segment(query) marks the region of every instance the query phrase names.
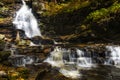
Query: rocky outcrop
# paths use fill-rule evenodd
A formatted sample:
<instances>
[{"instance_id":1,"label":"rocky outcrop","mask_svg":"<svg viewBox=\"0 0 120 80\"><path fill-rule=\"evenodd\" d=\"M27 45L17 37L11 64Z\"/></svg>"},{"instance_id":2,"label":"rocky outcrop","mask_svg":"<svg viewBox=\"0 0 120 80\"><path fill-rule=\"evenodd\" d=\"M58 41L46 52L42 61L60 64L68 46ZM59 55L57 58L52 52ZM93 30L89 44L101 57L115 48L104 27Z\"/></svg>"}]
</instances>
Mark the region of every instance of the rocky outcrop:
<instances>
[{"instance_id":1,"label":"rocky outcrop","mask_svg":"<svg viewBox=\"0 0 120 80\"><path fill-rule=\"evenodd\" d=\"M41 68L40 68L37 76L35 80L48 80L46 79L51 80L71 80L73 79L67 78L60 73L59 74L58 68L53 68L48 64L47 63L43 63L41 66Z\"/></svg>"}]
</instances>

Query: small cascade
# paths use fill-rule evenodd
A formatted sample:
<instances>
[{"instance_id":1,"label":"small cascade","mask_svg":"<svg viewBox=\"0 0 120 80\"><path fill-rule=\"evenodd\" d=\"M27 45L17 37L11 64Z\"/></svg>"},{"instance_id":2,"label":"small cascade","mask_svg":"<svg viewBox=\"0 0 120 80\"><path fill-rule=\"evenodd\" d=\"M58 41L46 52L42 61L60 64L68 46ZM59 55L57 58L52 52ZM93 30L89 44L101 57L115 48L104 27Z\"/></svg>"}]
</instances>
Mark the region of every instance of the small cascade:
<instances>
[{"instance_id":1,"label":"small cascade","mask_svg":"<svg viewBox=\"0 0 120 80\"><path fill-rule=\"evenodd\" d=\"M43 62L47 62L49 63L53 66L59 67L60 68L59 72L63 74L64 76L74 78L79 78L80 76L79 70L82 66L83 68L86 67L91 67L93 66L92 61L93 60L89 57L90 58L86 57L85 58L85 54L82 50L78 49L74 48L76 49L70 49L58 47L54 47L56 48L50 53L50 56ZM71 67L72 66L74 67Z\"/></svg>"},{"instance_id":2,"label":"small cascade","mask_svg":"<svg viewBox=\"0 0 120 80\"><path fill-rule=\"evenodd\" d=\"M9 57L10 62L14 65L12 66L18 66L16 67L24 66L24 67L28 64L30 64L28 65L36 63L40 60L35 56L31 56L21 55L13 55Z\"/></svg>"},{"instance_id":3,"label":"small cascade","mask_svg":"<svg viewBox=\"0 0 120 80\"><path fill-rule=\"evenodd\" d=\"M9 61L11 62L13 66L18 66L16 67L24 66L24 68L27 64L31 64L38 63L39 59L38 57L30 55L20 55L19 52L18 52L16 47L12 47L10 48L11 54L10 58L9 56Z\"/></svg>"},{"instance_id":4,"label":"small cascade","mask_svg":"<svg viewBox=\"0 0 120 80\"><path fill-rule=\"evenodd\" d=\"M15 24L16 29L19 29L24 31L26 36L26 37L31 38L37 36L41 36L41 33L38 27L38 24L36 19L32 12L32 11L26 4L24 0L22 0L23 4L21 8L16 12L16 15L13 21L14 26Z\"/></svg>"},{"instance_id":5,"label":"small cascade","mask_svg":"<svg viewBox=\"0 0 120 80\"><path fill-rule=\"evenodd\" d=\"M100 65L109 65L116 66L116 67L120 66L120 46L108 46L99 48L93 47L95 48L91 47L86 47L88 48L84 47L83 49L73 48L67 48L55 47L53 51L49 54L51 55L43 62L47 62L49 63L53 66L59 67L59 72L63 74L64 76L74 78L79 78L81 75L79 71L79 70L84 69L89 69L93 67L96 67ZM102 50L104 51L101 51Z\"/></svg>"},{"instance_id":6,"label":"small cascade","mask_svg":"<svg viewBox=\"0 0 120 80\"><path fill-rule=\"evenodd\" d=\"M23 0L22 1L23 4L22 7L16 12L15 17L13 21L14 26L15 24L16 29L24 31L25 35L27 38L31 38L32 39L33 37L42 36L40 30L38 26L37 20L33 14L31 9L27 6L25 1ZM25 66L26 64L30 64L37 63L39 61L38 57L34 56L24 55L20 55L18 51L17 52L17 48L11 46L10 50L11 52L11 56L9 58L10 62L15 66ZM40 46L40 42L39 44L35 44L32 42L31 41L30 46ZM19 31L18 33L18 39L15 40L18 40L19 38ZM8 47L4 48L7 50Z\"/></svg>"},{"instance_id":7,"label":"small cascade","mask_svg":"<svg viewBox=\"0 0 120 80\"><path fill-rule=\"evenodd\" d=\"M60 68L61 64L64 65L76 65L82 67L89 67L93 66L91 57L86 57L84 52L78 49L70 49L60 48L56 47L54 50L54 51L51 52L49 57L44 61L47 62L53 65L53 66L57 66L58 67L59 66Z\"/></svg>"},{"instance_id":8,"label":"small cascade","mask_svg":"<svg viewBox=\"0 0 120 80\"><path fill-rule=\"evenodd\" d=\"M76 50L78 55L77 62L77 66L84 67L92 67L93 66L92 59L91 57L86 57L84 52L78 49Z\"/></svg>"},{"instance_id":9,"label":"small cascade","mask_svg":"<svg viewBox=\"0 0 120 80\"><path fill-rule=\"evenodd\" d=\"M106 52L106 57L108 57L108 58L105 62L106 65L111 65L120 66L120 46L107 46L105 47L109 50Z\"/></svg>"},{"instance_id":10,"label":"small cascade","mask_svg":"<svg viewBox=\"0 0 120 80\"><path fill-rule=\"evenodd\" d=\"M50 53L50 57L49 57L43 62L48 62L49 63L53 66L60 67L64 66L64 63L62 58L63 56L63 52L61 48L57 47L54 49L55 50Z\"/></svg>"}]
</instances>

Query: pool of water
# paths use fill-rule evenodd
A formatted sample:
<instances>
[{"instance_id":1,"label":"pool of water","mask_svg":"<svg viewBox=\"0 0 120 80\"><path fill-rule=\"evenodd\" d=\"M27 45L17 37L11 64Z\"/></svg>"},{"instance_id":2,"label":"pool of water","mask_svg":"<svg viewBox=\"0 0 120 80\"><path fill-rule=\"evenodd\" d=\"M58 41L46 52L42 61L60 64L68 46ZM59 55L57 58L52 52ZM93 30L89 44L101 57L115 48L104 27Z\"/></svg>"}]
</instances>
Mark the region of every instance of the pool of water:
<instances>
[{"instance_id":1,"label":"pool of water","mask_svg":"<svg viewBox=\"0 0 120 80\"><path fill-rule=\"evenodd\" d=\"M87 69L80 70L81 77L79 77L81 78L77 80L120 80L120 68L117 68L113 66L101 65L98 66L93 68L87 70Z\"/></svg>"}]
</instances>

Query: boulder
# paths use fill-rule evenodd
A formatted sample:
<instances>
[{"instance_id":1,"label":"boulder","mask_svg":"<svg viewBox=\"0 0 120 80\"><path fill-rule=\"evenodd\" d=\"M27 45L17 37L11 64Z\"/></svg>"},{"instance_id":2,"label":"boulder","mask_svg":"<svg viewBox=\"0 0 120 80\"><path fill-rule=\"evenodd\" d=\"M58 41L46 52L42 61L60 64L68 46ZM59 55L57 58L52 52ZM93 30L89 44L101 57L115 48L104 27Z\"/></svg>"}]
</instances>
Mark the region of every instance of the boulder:
<instances>
[{"instance_id":1,"label":"boulder","mask_svg":"<svg viewBox=\"0 0 120 80\"><path fill-rule=\"evenodd\" d=\"M63 75L58 71L60 69L58 68L53 67L55 68L53 68L49 65L51 64L45 63L44 62L41 66L41 69L39 69L39 72L35 80L73 80L69 78L68 78Z\"/></svg>"},{"instance_id":2,"label":"boulder","mask_svg":"<svg viewBox=\"0 0 120 80\"><path fill-rule=\"evenodd\" d=\"M53 45L54 43L55 42L51 39L42 39L42 40L41 44L44 45Z\"/></svg>"},{"instance_id":3,"label":"boulder","mask_svg":"<svg viewBox=\"0 0 120 80\"><path fill-rule=\"evenodd\" d=\"M5 37L5 35L1 34L0 35L0 40L4 39Z\"/></svg>"},{"instance_id":4,"label":"boulder","mask_svg":"<svg viewBox=\"0 0 120 80\"><path fill-rule=\"evenodd\" d=\"M0 71L0 77L7 76L7 73L4 71Z\"/></svg>"},{"instance_id":5,"label":"boulder","mask_svg":"<svg viewBox=\"0 0 120 80\"><path fill-rule=\"evenodd\" d=\"M2 62L9 59L7 58L9 57L11 52L9 51L0 51L0 62Z\"/></svg>"}]
</instances>

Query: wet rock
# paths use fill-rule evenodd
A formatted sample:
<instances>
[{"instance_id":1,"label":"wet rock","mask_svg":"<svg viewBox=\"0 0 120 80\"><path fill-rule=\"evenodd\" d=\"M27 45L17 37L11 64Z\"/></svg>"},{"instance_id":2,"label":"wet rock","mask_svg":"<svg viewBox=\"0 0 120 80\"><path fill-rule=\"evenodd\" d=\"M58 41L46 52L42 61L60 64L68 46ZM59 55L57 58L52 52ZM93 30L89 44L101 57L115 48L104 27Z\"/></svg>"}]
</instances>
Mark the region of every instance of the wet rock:
<instances>
[{"instance_id":1,"label":"wet rock","mask_svg":"<svg viewBox=\"0 0 120 80\"><path fill-rule=\"evenodd\" d=\"M41 65L41 69L39 69L39 72L35 80L74 80L72 79L67 78L60 73L59 72L58 70L60 69L54 67L53 69L48 63L44 63Z\"/></svg>"},{"instance_id":2,"label":"wet rock","mask_svg":"<svg viewBox=\"0 0 120 80\"><path fill-rule=\"evenodd\" d=\"M34 63L38 63L39 61L39 60L38 56L32 55L27 56L29 55L12 55L14 56L10 56L9 59L9 60L12 64L14 66L20 67L21 66L25 67L27 65L28 66L29 65L33 65Z\"/></svg>"},{"instance_id":3,"label":"wet rock","mask_svg":"<svg viewBox=\"0 0 120 80\"><path fill-rule=\"evenodd\" d=\"M16 0L8 0L10 1L4 0L0 0L6 4L10 4L14 2Z\"/></svg>"},{"instance_id":4,"label":"wet rock","mask_svg":"<svg viewBox=\"0 0 120 80\"><path fill-rule=\"evenodd\" d=\"M23 40L23 39L17 42L19 43L16 45L22 46L26 46L30 45L30 42L32 41L28 40Z\"/></svg>"},{"instance_id":5,"label":"wet rock","mask_svg":"<svg viewBox=\"0 0 120 80\"><path fill-rule=\"evenodd\" d=\"M42 40L42 37L38 36L34 37L30 39L34 44L41 44Z\"/></svg>"},{"instance_id":6,"label":"wet rock","mask_svg":"<svg viewBox=\"0 0 120 80\"><path fill-rule=\"evenodd\" d=\"M3 51L5 47L5 43L6 44L4 41L0 40L0 51Z\"/></svg>"},{"instance_id":7,"label":"wet rock","mask_svg":"<svg viewBox=\"0 0 120 80\"><path fill-rule=\"evenodd\" d=\"M50 48L45 48L43 49L43 53L46 55L52 51L52 48L48 47Z\"/></svg>"},{"instance_id":8,"label":"wet rock","mask_svg":"<svg viewBox=\"0 0 120 80\"><path fill-rule=\"evenodd\" d=\"M51 39L42 39L42 40L41 44L44 45L53 45L54 43L55 42Z\"/></svg>"},{"instance_id":9,"label":"wet rock","mask_svg":"<svg viewBox=\"0 0 120 80\"><path fill-rule=\"evenodd\" d=\"M0 35L0 40L3 40L5 37L5 35L1 34Z\"/></svg>"},{"instance_id":10,"label":"wet rock","mask_svg":"<svg viewBox=\"0 0 120 80\"><path fill-rule=\"evenodd\" d=\"M3 7L4 5L4 3L0 2L0 7Z\"/></svg>"},{"instance_id":11,"label":"wet rock","mask_svg":"<svg viewBox=\"0 0 120 80\"><path fill-rule=\"evenodd\" d=\"M4 71L0 71L0 77L8 76L6 75L8 74Z\"/></svg>"},{"instance_id":12,"label":"wet rock","mask_svg":"<svg viewBox=\"0 0 120 80\"><path fill-rule=\"evenodd\" d=\"M16 71L19 75L18 74L19 78L22 78L26 80L29 80L28 77L30 73L30 70L26 68L22 67L18 68ZM17 80L17 79L16 78L16 80ZM19 80L19 79L18 78L18 80Z\"/></svg>"},{"instance_id":13,"label":"wet rock","mask_svg":"<svg viewBox=\"0 0 120 80\"><path fill-rule=\"evenodd\" d=\"M2 62L6 60L8 60L8 58L10 55L10 51L0 51L0 62Z\"/></svg>"},{"instance_id":14,"label":"wet rock","mask_svg":"<svg viewBox=\"0 0 120 80\"><path fill-rule=\"evenodd\" d=\"M2 18L4 19L0 20L0 26L3 27L8 27L12 26L12 18L10 17L6 18ZM8 12L4 12L3 15L4 16L6 17L8 14Z\"/></svg>"},{"instance_id":15,"label":"wet rock","mask_svg":"<svg viewBox=\"0 0 120 80\"><path fill-rule=\"evenodd\" d=\"M17 48L17 52L20 54L25 54L28 55L26 54L32 55L30 54L36 55L36 54L41 52L42 51L41 46L25 46L27 47L24 46L22 47Z\"/></svg>"},{"instance_id":16,"label":"wet rock","mask_svg":"<svg viewBox=\"0 0 120 80\"><path fill-rule=\"evenodd\" d=\"M14 71L10 71L9 74L11 77L18 77L19 75L19 73Z\"/></svg>"}]
</instances>

